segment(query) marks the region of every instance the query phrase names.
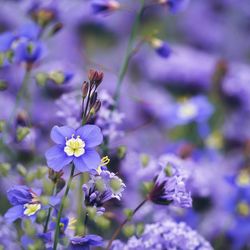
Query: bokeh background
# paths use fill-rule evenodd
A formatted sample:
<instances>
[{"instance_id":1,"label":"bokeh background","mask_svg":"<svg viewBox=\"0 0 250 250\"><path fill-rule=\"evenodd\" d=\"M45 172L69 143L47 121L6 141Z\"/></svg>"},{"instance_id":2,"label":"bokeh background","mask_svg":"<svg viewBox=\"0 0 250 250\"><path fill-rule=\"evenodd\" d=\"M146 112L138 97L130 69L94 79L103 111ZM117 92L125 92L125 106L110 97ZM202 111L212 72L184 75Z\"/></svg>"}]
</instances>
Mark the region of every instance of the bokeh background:
<instances>
[{"instance_id":1,"label":"bokeh background","mask_svg":"<svg viewBox=\"0 0 250 250\"><path fill-rule=\"evenodd\" d=\"M146 37L158 37L171 48L170 56L165 58L158 54L150 44L146 43L141 44L131 60L121 90L117 114L105 130L106 135L110 137L110 148L108 152L111 159L110 169L122 176L127 187L120 202L110 202L106 209L111 212L91 225L92 231L109 238L116 223L113 219L114 213L119 218L122 209L135 207L143 196L143 183L153 176L159 156L165 154L172 154L181 158L183 163L190 173L189 184L193 199L193 208L188 209L170 208L148 204L139 212L134 221L129 223L123 230L122 239L127 239L143 224L164 219L169 215L179 221L184 221L211 242L214 248L220 250L250 250L250 99L250 0L190 0L186 9L173 15L166 7L155 5L149 7L144 11L137 36L137 42ZM16 134L8 139L11 151L6 151L2 147L0 154L0 213L3 215L9 206L5 193L11 185L19 183L35 184L44 188L50 185L48 181L37 178L37 167L46 165L44 153L51 143L48 135L53 125L77 124L78 100L82 82L87 78L87 69L94 68L104 72L104 80L101 86L103 100L109 100L115 90L119 70L122 64L135 14L139 7L139 0L121 1L123 9L103 14L92 14L91 1L77 0L45 1L2 1L0 3L0 32L17 32L31 22L43 23L45 17L51 18L42 36L36 39L41 42L42 50L41 54L34 64L28 86L29 95L26 101L21 100L12 126L26 127L29 122L33 125L21 141L16 140ZM14 107L17 94L24 75L23 61L9 65L2 64L0 70L0 121L6 121ZM4 238L6 227L0 219L0 245ZM60 31L52 33L58 23L62 24ZM19 236L13 233L13 245ZM38 15L40 10L45 10L46 15ZM0 38L0 52L3 44Z\"/></svg>"}]
</instances>

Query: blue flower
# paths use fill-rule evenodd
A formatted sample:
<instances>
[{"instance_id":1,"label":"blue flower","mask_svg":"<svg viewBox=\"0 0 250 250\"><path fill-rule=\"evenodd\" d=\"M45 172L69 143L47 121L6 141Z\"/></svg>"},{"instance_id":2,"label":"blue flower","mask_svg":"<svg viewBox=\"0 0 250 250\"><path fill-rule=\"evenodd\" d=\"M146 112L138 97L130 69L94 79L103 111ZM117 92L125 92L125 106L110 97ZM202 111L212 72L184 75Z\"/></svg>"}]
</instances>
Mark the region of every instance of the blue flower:
<instances>
[{"instance_id":1,"label":"blue flower","mask_svg":"<svg viewBox=\"0 0 250 250\"><path fill-rule=\"evenodd\" d=\"M91 3L93 11L96 14L100 13L105 12L116 10L120 8L120 6L119 2L118 2L114 0L95 0Z\"/></svg>"},{"instance_id":2,"label":"blue flower","mask_svg":"<svg viewBox=\"0 0 250 250\"><path fill-rule=\"evenodd\" d=\"M172 51L171 49L167 43L161 40L156 38L152 38L151 40L150 38L150 43L153 48L154 48L158 55L164 58L168 58L170 55Z\"/></svg>"},{"instance_id":3,"label":"blue flower","mask_svg":"<svg viewBox=\"0 0 250 250\"><path fill-rule=\"evenodd\" d=\"M100 236L96 235L85 235L87 236L79 237L77 236L73 238L71 238L70 243L70 249L73 250L89 250L90 248L90 246L101 246L103 244L103 240Z\"/></svg>"},{"instance_id":4,"label":"blue flower","mask_svg":"<svg viewBox=\"0 0 250 250\"><path fill-rule=\"evenodd\" d=\"M154 186L149 195L149 199L156 204L165 205L174 204L172 205L183 207L192 207L192 201L191 194L186 189L186 182L187 178L186 174L180 165L178 158L171 156L165 156L160 159L159 164L162 168L160 172L156 177L154 182Z\"/></svg>"},{"instance_id":5,"label":"blue flower","mask_svg":"<svg viewBox=\"0 0 250 250\"><path fill-rule=\"evenodd\" d=\"M27 216L31 218L33 218L37 211L41 210L41 205L38 199L38 197L31 189L26 186L23 186L17 185L7 191L7 197L9 201L13 207L8 210L5 214L5 218L7 222L11 223L17 219L20 218Z\"/></svg>"},{"instance_id":6,"label":"blue flower","mask_svg":"<svg viewBox=\"0 0 250 250\"><path fill-rule=\"evenodd\" d=\"M100 162L100 158L99 154L93 148L101 144L103 140L103 136L101 132L100 128L94 125L86 125L81 127L76 130L67 126L57 127L59 126L53 126L51 133L51 138L57 145L49 149L46 153L47 165L55 171L59 171L68 164L73 163L77 169L81 172L85 172L97 168Z\"/></svg>"}]
</instances>

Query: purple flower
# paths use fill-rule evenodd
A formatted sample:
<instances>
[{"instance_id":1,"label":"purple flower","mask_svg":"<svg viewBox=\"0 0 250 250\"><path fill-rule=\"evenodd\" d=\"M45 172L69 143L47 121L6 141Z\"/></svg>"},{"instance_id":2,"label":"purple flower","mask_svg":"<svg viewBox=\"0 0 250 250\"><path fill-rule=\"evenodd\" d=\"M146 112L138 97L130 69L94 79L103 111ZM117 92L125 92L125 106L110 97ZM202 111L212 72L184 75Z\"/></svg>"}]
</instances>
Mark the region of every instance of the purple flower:
<instances>
[{"instance_id":1,"label":"purple flower","mask_svg":"<svg viewBox=\"0 0 250 250\"><path fill-rule=\"evenodd\" d=\"M41 209L41 205L36 194L29 188L30 187L17 185L7 191L7 197L9 201L13 207L8 210L5 214L5 218L7 222L11 223L17 219L26 216L33 218L34 218L35 213Z\"/></svg>"},{"instance_id":2,"label":"purple flower","mask_svg":"<svg viewBox=\"0 0 250 250\"><path fill-rule=\"evenodd\" d=\"M105 211L105 208L103 207L104 203L108 201L113 198L120 200L122 195L122 193L125 187L125 185L121 179L113 173L110 172L106 170L100 170L100 173L96 175L91 175L89 180L88 183L83 185L84 201L86 206L92 206L96 208L98 213L101 214Z\"/></svg>"},{"instance_id":3,"label":"purple flower","mask_svg":"<svg viewBox=\"0 0 250 250\"><path fill-rule=\"evenodd\" d=\"M165 219L161 222L146 225L145 229L143 233L140 238L134 236L130 238L126 244L125 244L118 240L113 242L111 249L114 250L126 249L129 250L140 250L163 249L167 249L190 250L211 250L213 249L209 242L206 241L203 237L193 230L183 222L177 223L169 219Z\"/></svg>"},{"instance_id":4,"label":"purple flower","mask_svg":"<svg viewBox=\"0 0 250 250\"><path fill-rule=\"evenodd\" d=\"M101 246L103 244L103 240L100 236L96 235L88 235L81 237L77 236L73 238L71 238L70 243L70 249L73 250L89 250L90 248L90 246Z\"/></svg>"},{"instance_id":5,"label":"purple flower","mask_svg":"<svg viewBox=\"0 0 250 250\"><path fill-rule=\"evenodd\" d=\"M118 2L114 0L95 0L90 4L92 4L92 8L94 13L96 14L106 12L112 11L120 8L120 6L119 2Z\"/></svg>"},{"instance_id":6,"label":"purple flower","mask_svg":"<svg viewBox=\"0 0 250 250\"><path fill-rule=\"evenodd\" d=\"M166 205L172 204L176 206L185 207L192 207L192 201L191 194L186 189L186 183L187 177L179 164L178 158L168 156L160 158L160 164L162 167L162 169L155 179L154 185L149 195L149 199L153 202L157 204Z\"/></svg>"},{"instance_id":7,"label":"purple flower","mask_svg":"<svg viewBox=\"0 0 250 250\"><path fill-rule=\"evenodd\" d=\"M171 50L171 49L167 43L161 40L156 38L152 38L150 41L151 44L153 48L154 48L158 55L164 58L168 58L170 55L172 51Z\"/></svg>"},{"instance_id":8,"label":"purple flower","mask_svg":"<svg viewBox=\"0 0 250 250\"><path fill-rule=\"evenodd\" d=\"M67 165L73 162L77 170L81 172L85 172L97 168L100 161L100 157L94 148L102 143L103 137L100 128L94 125L86 125L81 127L76 130L67 126L60 127L56 126L53 127L51 133L51 138L57 145L49 149L46 153L46 157L48 166L57 172Z\"/></svg>"}]
</instances>

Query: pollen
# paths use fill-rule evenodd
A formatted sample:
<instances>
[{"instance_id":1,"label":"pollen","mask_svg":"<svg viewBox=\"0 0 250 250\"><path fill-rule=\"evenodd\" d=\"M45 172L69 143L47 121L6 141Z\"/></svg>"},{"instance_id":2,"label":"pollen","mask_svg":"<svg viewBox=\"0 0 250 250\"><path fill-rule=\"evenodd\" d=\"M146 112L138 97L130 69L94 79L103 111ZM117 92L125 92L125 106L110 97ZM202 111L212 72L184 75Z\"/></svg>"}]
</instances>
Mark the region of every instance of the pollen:
<instances>
[{"instance_id":1,"label":"pollen","mask_svg":"<svg viewBox=\"0 0 250 250\"><path fill-rule=\"evenodd\" d=\"M250 185L250 177L247 171L243 170L242 170L238 176L236 180L236 181L239 186L246 186Z\"/></svg>"},{"instance_id":2,"label":"pollen","mask_svg":"<svg viewBox=\"0 0 250 250\"><path fill-rule=\"evenodd\" d=\"M41 209L41 204L38 203L34 204L28 204L28 203L24 205L25 211L24 210L24 215L30 216L35 214L35 213Z\"/></svg>"},{"instance_id":3,"label":"pollen","mask_svg":"<svg viewBox=\"0 0 250 250\"><path fill-rule=\"evenodd\" d=\"M237 207L238 212L243 216L248 216L250 213L249 205L245 202L240 202Z\"/></svg>"},{"instance_id":4,"label":"pollen","mask_svg":"<svg viewBox=\"0 0 250 250\"><path fill-rule=\"evenodd\" d=\"M66 138L66 146L64 148L64 152L69 156L73 156L78 157L84 154L85 152L85 143L78 135L75 139L73 134L72 137L72 138L68 140Z\"/></svg>"},{"instance_id":5,"label":"pollen","mask_svg":"<svg viewBox=\"0 0 250 250\"><path fill-rule=\"evenodd\" d=\"M194 104L187 102L186 102L182 104L181 105L178 111L178 115L182 118L191 118L198 114L196 113L198 112L197 108Z\"/></svg>"}]
</instances>

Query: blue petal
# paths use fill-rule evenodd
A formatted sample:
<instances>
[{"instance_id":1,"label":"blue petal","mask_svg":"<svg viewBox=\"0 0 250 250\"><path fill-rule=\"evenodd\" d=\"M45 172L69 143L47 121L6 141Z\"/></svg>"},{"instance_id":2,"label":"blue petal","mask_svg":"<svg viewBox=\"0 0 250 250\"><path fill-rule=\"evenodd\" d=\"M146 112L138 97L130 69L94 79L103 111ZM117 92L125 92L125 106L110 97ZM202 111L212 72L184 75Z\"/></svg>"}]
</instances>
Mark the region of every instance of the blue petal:
<instances>
[{"instance_id":1,"label":"blue petal","mask_svg":"<svg viewBox=\"0 0 250 250\"><path fill-rule=\"evenodd\" d=\"M51 131L51 138L55 143L64 145L66 141L66 138L71 138L74 133L75 135L75 130L67 126L57 127L59 126L54 126Z\"/></svg>"},{"instance_id":2,"label":"blue petal","mask_svg":"<svg viewBox=\"0 0 250 250\"><path fill-rule=\"evenodd\" d=\"M61 146L56 145L48 150L45 155L46 157L47 163L49 167L53 169L53 170L58 172L59 171L65 166L69 164L73 159L73 156L67 156L63 150L63 147Z\"/></svg>"},{"instance_id":3,"label":"blue petal","mask_svg":"<svg viewBox=\"0 0 250 250\"><path fill-rule=\"evenodd\" d=\"M28 203L32 200L32 196L30 190L27 186L21 185L15 185L14 187L10 188L7 192L7 196L10 203L15 206L20 205L24 205L22 204Z\"/></svg>"},{"instance_id":4,"label":"blue petal","mask_svg":"<svg viewBox=\"0 0 250 250\"><path fill-rule=\"evenodd\" d=\"M7 32L0 35L0 51L3 52L8 51L6 50L10 49L11 43L14 41L15 37L11 32Z\"/></svg>"},{"instance_id":5,"label":"blue petal","mask_svg":"<svg viewBox=\"0 0 250 250\"><path fill-rule=\"evenodd\" d=\"M91 148L101 144L103 140L103 136L101 130L98 126L94 125L86 125L82 127L81 127L76 131L76 135L78 135L80 136L83 141L84 139L85 145L86 143L86 148Z\"/></svg>"},{"instance_id":6,"label":"blue petal","mask_svg":"<svg viewBox=\"0 0 250 250\"><path fill-rule=\"evenodd\" d=\"M24 210L23 205L17 205L19 206L15 206L11 208L5 213L4 217L8 223L12 223L13 222L17 219L23 216L23 212Z\"/></svg>"},{"instance_id":7,"label":"blue petal","mask_svg":"<svg viewBox=\"0 0 250 250\"><path fill-rule=\"evenodd\" d=\"M91 149L86 149L85 153L83 155L79 157L75 157L73 162L74 162L76 169L80 171L81 172L85 172L94 169L96 169L100 163L101 160L99 155L95 150Z\"/></svg>"},{"instance_id":8,"label":"blue petal","mask_svg":"<svg viewBox=\"0 0 250 250\"><path fill-rule=\"evenodd\" d=\"M34 40L38 39L39 35L41 31L41 29L37 24L33 23L29 23L25 25L20 29L19 36L23 36L28 38L30 39L34 39Z\"/></svg>"}]
</instances>

